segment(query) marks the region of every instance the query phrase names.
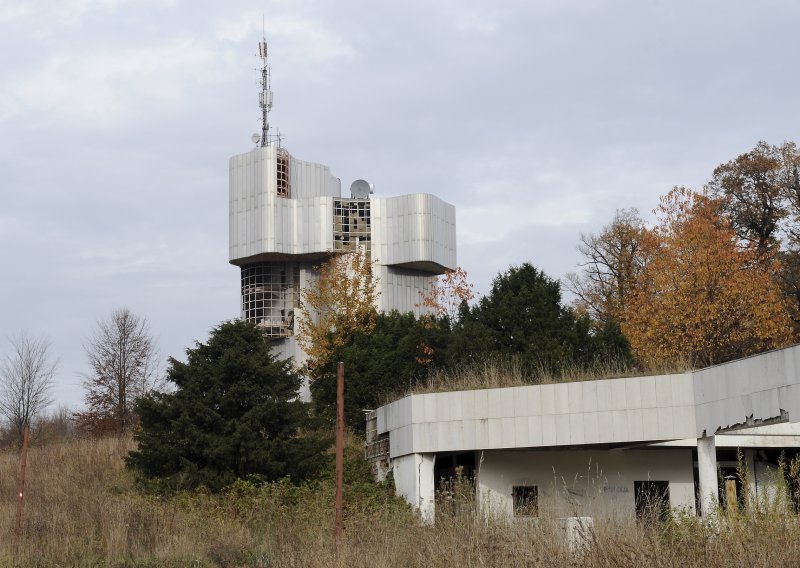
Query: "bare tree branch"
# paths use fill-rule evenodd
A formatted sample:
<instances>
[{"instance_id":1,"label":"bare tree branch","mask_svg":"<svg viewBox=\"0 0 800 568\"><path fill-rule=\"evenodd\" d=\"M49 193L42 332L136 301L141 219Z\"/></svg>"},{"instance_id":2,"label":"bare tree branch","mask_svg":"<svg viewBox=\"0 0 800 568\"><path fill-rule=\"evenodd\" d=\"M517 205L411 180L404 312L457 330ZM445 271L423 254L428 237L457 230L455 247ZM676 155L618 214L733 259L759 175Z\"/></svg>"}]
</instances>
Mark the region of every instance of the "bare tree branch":
<instances>
[{"instance_id":1,"label":"bare tree branch","mask_svg":"<svg viewBox=\"0 0 800 568\"><path fill-rule=\"evenodd\" d=\"M128 430L134 423L133 407L136 400L152 391L163 389L165 382L159 368L159 357L147 320L134 314L127 307L113 311L108 319L98 321L95 332L87 341L84 347L88 358L91 371L85 375L86 401L90 411L76 415L81 428L96 434L110 429L119 433Z\"/></svg>"},{"instance_id":2,"label":"bare tree branch","mask_svg":"<svg viewBox=\"0 0 800 568\"><path fill-rule=\"evenodd\" d=\"M0 412L9 422L21 441L25 425L31 423L52 401L50 393L58 365L58 360L51 360L49 340L43 337L34 337L23 332L9 339L11 350L0 363Z\"/></svg>"}]
</instances>

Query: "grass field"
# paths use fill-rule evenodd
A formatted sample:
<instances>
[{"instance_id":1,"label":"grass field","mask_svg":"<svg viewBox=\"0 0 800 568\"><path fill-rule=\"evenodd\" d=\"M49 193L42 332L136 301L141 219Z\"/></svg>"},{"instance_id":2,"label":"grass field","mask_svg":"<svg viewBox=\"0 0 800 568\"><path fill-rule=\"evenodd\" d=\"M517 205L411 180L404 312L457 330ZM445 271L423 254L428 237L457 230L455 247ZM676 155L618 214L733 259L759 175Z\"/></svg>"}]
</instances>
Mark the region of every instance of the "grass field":
<instances>
[{"instance_id":1,"label":"grass field","mask_svg":"<svg viewBox=\"0 0 800 568\"><path fill-rule=\"evenodd\" d=\"M558 524L547 519L515 524L480 518L469 499L439 516L434 527L421 526L409 508L384 487L372 484L360 455L359 439L352 439L348 451L345 530L338 553L332 536L333 502L332 475L298 487L284 482L259 486L241 481L219 496L203 492L181 493L165 497L143 491L123 465L123 457L132 446L130 439L68 440L31 448L29 453L23 537L16 557L12 549L18 462L17 452L5 450L0 457L0 566L156 566L352 567L451 568L461 566L800 566L800 519L785 508L775 507L720 517L708 524L688 516L659 527L637 527L633 519L596 524L581 553L571 555Z\"/></svg>"}]
</instances>

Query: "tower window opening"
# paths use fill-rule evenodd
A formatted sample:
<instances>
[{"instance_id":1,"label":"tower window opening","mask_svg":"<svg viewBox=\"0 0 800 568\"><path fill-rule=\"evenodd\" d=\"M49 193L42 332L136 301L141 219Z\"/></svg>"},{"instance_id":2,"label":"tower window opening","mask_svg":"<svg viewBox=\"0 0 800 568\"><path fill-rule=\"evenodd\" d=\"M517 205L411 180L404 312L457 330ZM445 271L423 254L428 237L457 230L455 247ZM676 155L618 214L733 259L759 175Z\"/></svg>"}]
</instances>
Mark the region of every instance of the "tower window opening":
<instances>
[{"instance_id":1,"label":"tower window opening","mask_svg":"<svg viewBox=\"0 0 800 568\"><path fill-rule=\"evenodd\" d=\"M356 251L356 245L363 247L368 255L371 253L371 212L369 199L343 199L334 201L334 251L347 252Z\"/></svg>"},{"instance_id":2,"label":"tower window opening","mask_svg":"<svg viewBox=\"0 0 800 568\"><path fill-rule=\"evenodd\" d=\"M276 170L277 178L277 195L280 197L290 198L290 156L287 150L279 147L277 154L277 166Z\"/></svg>"},{"instance_id":3,"label":"tower window opening","mask_svg":"<svg viewBox=\"0 0 800 568\"><path fill-rule=\"evenodd\" d=\"M261 327L266 337L288 337L293 335L294 315L299 302L298 284L299 278L298 270L293 270L284 263L258 263L241 267L242 318Z\"/></svg>"}]
</instances>

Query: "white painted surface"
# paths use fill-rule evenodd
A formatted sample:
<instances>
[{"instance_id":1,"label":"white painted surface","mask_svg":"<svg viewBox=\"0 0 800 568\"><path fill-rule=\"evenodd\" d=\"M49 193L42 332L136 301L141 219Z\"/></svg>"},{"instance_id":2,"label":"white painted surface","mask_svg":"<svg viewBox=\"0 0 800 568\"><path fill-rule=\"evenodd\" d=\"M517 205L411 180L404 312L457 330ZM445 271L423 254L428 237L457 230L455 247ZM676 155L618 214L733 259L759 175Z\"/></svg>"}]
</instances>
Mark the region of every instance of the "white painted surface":
<instances>
[{"instance_id":1,"label":"white painted surface","mask_svg":"<svg viewBox=\"0 0 800 568\"><path fill-rule=\"evenodd\" d=\"M434 523L435 511L435 484L434 475L435 455L411 454L392 461L393 473L396 491L419 512L423 522L430 524Z\"/></svg>"},{"instance_id":2,"label":"white painted surface","mask_svg":"<svg viewBox=\"0 0 800 568\"><path fill-rule=\"evenodd\" d=\"M616 379L480 390L422 394L409 396L378 409L378 427L380 433L390 432L391 457L412 453L554 446L568 446L603 443L625 443L690 438L695 432L691 377L687 374L647 377L653 389L662 392L662 397L643 398L636 386L640 379ZM412 435L401 440L393 437L392 430L409 427ZM629 394L631 403L638 403L637 407L629 406Z\"/></svg>"},{"instance_id":3,"label":"white painted surface","mask_svg":"<svg viewBox=\"0 0 800 568\"><path fill-rule=\"evenodd\" d=\"M699 485L698 489L699 495L701 514L704 516L711 514L718 505L718 483L715 438L714 435L697 439L698 472L699 480Z\"/></svg>"},{"instance_id":4,"label":"white painted surface","mask_svg":"<svg viewBox=\"0 0 800 568\"><path fill-rule=\"evenodd\" d=\"M800 438L800 426L760 425L759 421L784 416L794 425L800 421L800 345L691 373L479 390L413 395L378 409L380 433L390 432L392 458L409 453L630 443L637 442L693 447L704 432L711 435L734 424L751 420L753 427L720 432L720 436L732 436L719 442L721 446L796 447ZM412 434L396 440L391 431L401 428ZM416 411L397 412L395 408L409 406ZM391 423L380 417L388 414L394 417Z\"/></svg>"},{"instance_id":5,"label":"white painted surface","mask_svg":"<svg viewBox=\"0 0 800 568\"><path fill-rule=\"evenodd\" d=\"M411 194L394 197L371 197L371 231L373 259L380 265L412 265L408 267L436 274L443 273L445 269L454 269L456 265L455 218L455 207L430 194Z\"/></svg>"},{"instance_id":6,"label":"white painted surface","mask_svg":"<svg viewBox=\"0 0 800 568\"><path fill-rule=\"evenodd\" d=\"M789 421L800 422L800 346L793 346L694 372L694 400L697 410L697 437L701 437L704 431L710 436L719 429L745 423L750 419L756 421L780 417L782 410L788 413Z\"/></svg>"},{"instance_id":7,"label":"white painted surface","mask_svg":"<svg viewBox=\"0 0 800 568\"><path fill-rule=\"evenodd\" d=\"M513 516L512 486L533 485L538 487L540 516L555 517L588 516L598 518L613 516L633 516L635 509L634 481L669 481L670 506L695 512L691 451L683 449L663 450L633 450L619 451L599 450L565 450L489 451L483 452L477 482L479 504L487 515Z\"/></svg>"}]
</instances>

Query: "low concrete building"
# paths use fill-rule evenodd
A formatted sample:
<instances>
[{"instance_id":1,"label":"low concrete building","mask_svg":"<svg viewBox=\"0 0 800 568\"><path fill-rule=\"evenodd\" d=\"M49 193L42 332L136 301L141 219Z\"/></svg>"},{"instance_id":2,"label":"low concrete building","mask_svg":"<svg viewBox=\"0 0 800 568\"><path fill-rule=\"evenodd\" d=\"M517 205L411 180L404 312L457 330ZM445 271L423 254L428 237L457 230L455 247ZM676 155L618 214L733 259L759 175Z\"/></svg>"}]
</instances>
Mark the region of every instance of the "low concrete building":
<instances>
[{"instance_id":1,"label":"low concrete building","mask_svg":"<svg viewBox=\"0 0 800 568\"><path fill-rule=\"evenodd\" d=\"M716 507L726 477L730 498L773 499L786 487L776 465L781 455L793 456L800 447L800 345L689 373L411 395L375 410L368 418L368 457L392 471L397 491L429 521L434 520L437 486L442 480L461 475L474 479L477 501L486 514L516 515L595 516L643 514L645 504L706 514ZM747 471L748 492L741 487L742 471Z\"/></svg>"}]
</instances>

